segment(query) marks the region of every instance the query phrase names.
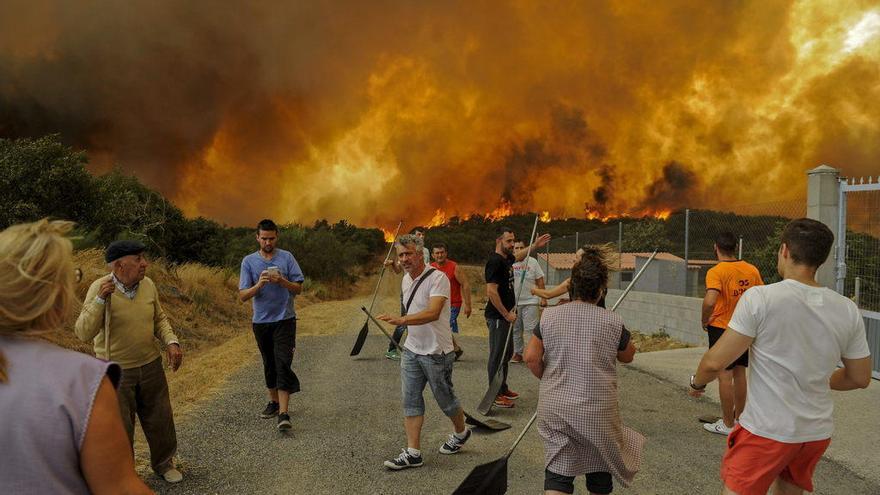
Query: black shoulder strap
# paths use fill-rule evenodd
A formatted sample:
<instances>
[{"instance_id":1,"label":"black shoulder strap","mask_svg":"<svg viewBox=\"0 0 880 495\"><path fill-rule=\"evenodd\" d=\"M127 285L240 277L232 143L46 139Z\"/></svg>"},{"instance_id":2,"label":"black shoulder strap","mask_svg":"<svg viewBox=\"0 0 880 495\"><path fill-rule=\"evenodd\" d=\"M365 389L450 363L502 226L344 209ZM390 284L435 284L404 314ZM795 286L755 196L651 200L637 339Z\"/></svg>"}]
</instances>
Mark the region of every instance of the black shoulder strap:
<instances>
[{"instance_id":1,"label":"black shoulder strap","mask_svg":"<svg viewBox=\"0 0 880 495\"><path fill-rule=\"evenodd\" d=\"M423 281L434 272L437 270L434 268L430 268L417 280L412 290L405 307L403 315L407 314L414 297Z\"/></svg>"}]
</instances>

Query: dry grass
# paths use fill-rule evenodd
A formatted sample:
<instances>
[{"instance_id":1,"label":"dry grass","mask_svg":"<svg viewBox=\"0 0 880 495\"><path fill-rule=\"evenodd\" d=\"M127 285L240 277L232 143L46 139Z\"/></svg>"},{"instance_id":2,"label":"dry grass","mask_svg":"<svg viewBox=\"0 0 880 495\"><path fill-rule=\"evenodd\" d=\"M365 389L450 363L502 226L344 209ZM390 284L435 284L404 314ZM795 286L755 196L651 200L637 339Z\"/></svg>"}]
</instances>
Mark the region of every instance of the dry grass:
<instances>
[{"instance_id":1,"label":"dry grass","mask_svg":"<svg viewBox=\"0 0 880 495\"><path fill-rule=\"evenodd\" d=\"M689 345L676 340L664 333L660 332L648 335L633 330L631 340L639 353L683 348L693 347Z\"/></svg>"}]
</instances>

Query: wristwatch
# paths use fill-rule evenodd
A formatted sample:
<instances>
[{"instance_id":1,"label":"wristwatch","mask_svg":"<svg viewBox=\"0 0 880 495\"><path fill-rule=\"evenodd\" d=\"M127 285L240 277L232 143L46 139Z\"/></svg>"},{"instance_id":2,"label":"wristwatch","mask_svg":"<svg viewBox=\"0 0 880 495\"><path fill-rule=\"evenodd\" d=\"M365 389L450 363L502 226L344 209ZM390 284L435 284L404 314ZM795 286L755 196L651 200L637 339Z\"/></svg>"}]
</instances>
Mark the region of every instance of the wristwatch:
<instances>
[{"instance_id":1,"label":"wristwatch","mask_svg":"<svg viewBox=\"0 0 880 495\"><path fill-rule=\"evenodd\" d=\"M700 385L699 386L695 384L695 375L691 375L690 378L690 386L692 389L700 391L705 389L706 388L706 384Z\"/></svg>"}]
</instances>

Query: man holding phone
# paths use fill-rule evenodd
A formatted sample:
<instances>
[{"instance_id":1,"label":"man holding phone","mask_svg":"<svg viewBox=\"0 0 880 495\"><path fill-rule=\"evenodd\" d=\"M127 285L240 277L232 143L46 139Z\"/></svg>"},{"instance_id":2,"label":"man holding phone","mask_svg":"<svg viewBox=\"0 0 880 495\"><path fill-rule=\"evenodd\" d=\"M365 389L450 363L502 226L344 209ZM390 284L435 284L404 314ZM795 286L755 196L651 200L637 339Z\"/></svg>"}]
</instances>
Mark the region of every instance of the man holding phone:
<instances>
[{"instance_id":1,"label":"man holding phone","mask_svg":"<svg viewBox=\"0 0 880 495\"><path fill-rule=\"evenodd\" d=\"M261 248L256 252L249 254L242 260L239 287L239 295L242 302L253 299L253 330L263 361L265 383L268 390L269 402L260 415L266 419L277 416L277 426L279 430L289 430L291 425L288 409L290 395L300 390L299 380L291 368L296 338L296 316L294 310L294 295L301 293L304 276L292 253L275 247L278 239L278 227L272 220L264 219L258 223L256 238Z\"/></svg>"}]
</instances>

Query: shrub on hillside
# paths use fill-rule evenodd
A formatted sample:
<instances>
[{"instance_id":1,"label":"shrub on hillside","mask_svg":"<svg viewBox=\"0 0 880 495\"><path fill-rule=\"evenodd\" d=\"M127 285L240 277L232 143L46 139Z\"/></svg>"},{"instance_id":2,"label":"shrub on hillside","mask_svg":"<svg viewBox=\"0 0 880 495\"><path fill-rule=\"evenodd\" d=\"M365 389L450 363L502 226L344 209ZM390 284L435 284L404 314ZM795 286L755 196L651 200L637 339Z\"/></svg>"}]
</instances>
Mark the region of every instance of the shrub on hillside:
<instances>
[{"instance_id":1,"label":"shrub on hillside","mask_svg":"<svg viewBox=\"0 0 880 495\"><path fill-rule=\"evenodd\" d=\"M86 171L87 154L65 146L56 134L37 139L0 140L0 228L45 217L64 218L78 223L74 241L77 249L102 248L110 242L122 238L138 239L146 244L151 255L167 260L171 265L192 262L231 269L237 272L242 257L257 249L253 227L231 228L205 218L187 219L180 209L156 191L144 185L136 178L117 169L95 178ZM282 227L278 244L294 251L307 276L321 281L346 280L351 277L351 268L372 258L385 246L381 230L357 228L343 221L332 225L320 220L312 227L292 225Z\"/></svg>"}]
</instances>

